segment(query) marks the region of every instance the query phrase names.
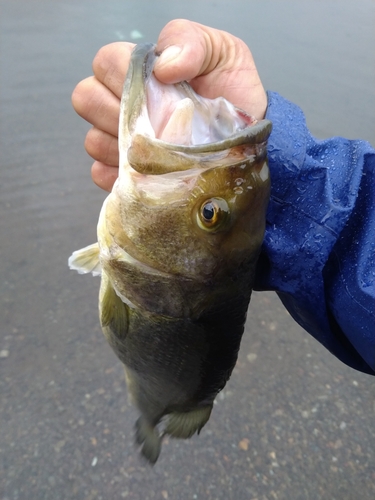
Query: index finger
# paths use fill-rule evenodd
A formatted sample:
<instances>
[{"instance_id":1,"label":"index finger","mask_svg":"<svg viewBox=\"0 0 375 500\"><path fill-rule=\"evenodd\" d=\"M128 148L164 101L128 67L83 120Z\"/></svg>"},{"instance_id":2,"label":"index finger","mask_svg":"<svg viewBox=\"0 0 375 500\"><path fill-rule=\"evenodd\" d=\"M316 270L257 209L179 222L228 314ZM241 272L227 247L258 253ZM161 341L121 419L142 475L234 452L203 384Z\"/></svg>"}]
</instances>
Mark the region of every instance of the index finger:
<instances>
[{"instance_id":1,"label":"index finger","mask_svg":"<svg viewBox=\"0 0 375 500\"><path fill-rule=\"evenodd\" d=\"M115 95L120 99L122 94L123 86L129 64L131 52L134 46L134 44L126 42L115 42L101 48L96 55L93 61L93 70L96 78L104 85Z\"/></svg>"}]
</instances>

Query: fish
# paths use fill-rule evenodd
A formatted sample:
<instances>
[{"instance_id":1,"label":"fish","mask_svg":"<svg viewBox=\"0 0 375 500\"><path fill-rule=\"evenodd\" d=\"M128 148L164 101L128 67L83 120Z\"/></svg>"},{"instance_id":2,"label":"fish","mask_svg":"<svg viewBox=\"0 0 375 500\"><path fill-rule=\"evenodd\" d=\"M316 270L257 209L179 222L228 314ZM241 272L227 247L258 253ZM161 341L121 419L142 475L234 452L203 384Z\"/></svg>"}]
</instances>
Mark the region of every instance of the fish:
<instances>
[{"instance_id":1,"label":"fish","mask_svg":"<svg viewBox=\"0 0 375 500\"><path fill-rule=\"evenodd\" d=\"M152 71L159 55L153 44L137 44L133 50L121 97L119 129L119 175L100 212L97 230L97 242L73 253L69 260L70 269L101 276L99 296L99 318L104 335L125 369L125 378L130 399L141 414L135 424L135 440L143 456L152 465L158 460L164 436L186 439L201 431L210 418L215 398L226 384L236 363L253 285L257 261L264 236L266 213L270 190L270 178L267 160L267 141L273 125L269 120L257 120L222 97L208 99L198 95L188 83L164 84L158 81Z\"/></svg>"}]
</instances>

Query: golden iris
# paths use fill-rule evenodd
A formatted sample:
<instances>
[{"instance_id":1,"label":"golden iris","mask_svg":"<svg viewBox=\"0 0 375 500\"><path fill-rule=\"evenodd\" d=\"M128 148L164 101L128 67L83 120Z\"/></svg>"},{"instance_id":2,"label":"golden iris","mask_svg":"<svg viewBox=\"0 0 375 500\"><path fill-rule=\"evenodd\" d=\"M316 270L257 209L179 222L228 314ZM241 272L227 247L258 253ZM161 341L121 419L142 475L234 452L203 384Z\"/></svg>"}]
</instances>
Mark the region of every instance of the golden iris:
<instances>
[{"instance_id":1,"label":"golden iris","mask_svg":"<svg viewBox=\"0 0 375 500\"><path fill-rule=\"evenodd\" d=\"M203 202L198 212L198 225L203 229L207 230L216 231L223 228L224 222L228 220L229 212L229 208L227 203L224 199L220 198L211 198Z\"/></svg>"}]
</instances>

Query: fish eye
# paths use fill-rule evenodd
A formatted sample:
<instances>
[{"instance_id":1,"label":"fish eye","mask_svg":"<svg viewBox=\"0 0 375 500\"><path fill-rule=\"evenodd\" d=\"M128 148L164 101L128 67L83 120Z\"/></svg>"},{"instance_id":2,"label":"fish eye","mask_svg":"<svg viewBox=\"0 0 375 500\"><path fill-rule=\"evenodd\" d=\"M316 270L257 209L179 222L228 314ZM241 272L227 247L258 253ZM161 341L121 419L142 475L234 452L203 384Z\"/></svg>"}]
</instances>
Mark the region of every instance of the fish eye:
<instances>
[{"instance_id":1,"label":"fish eye","mask_svg":"<svg viewBox=\"0 0 375 500\"><path fill-rule=\"evenodd\" d=\"M224 199L220 198L210 198L201 205L197 215L198 226L202 229L212 231L216 231L223 228L223 223L228 220L229 212L229 208L227 203Z\"/></svg>"}]
</instances>

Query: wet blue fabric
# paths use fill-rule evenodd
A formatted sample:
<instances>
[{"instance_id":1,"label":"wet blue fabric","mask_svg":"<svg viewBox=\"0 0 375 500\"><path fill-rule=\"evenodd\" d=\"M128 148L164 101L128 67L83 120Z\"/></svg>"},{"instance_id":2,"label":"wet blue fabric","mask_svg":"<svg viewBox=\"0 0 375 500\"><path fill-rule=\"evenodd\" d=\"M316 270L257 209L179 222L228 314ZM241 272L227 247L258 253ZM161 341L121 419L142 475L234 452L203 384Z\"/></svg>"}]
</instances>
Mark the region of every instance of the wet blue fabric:
<instances>
[{"instance_id":1,"label":"wet blue fabric","mask_svg":"<svg viewBox=\"0 0 375 500\"><path fill-rule=\"evenodd\" d=\"M271 196L267 214L266 233L257 270L255 290L274 290L295 320L338 358L351 367L369 374L375 373L375 151L368 142L337 137L326 140L317 140L309 133L303 113L299 107L274 92L268 92L268 107L266 117L274 123L268 146L268 156L271 175Z\"/></svg>"}]
</instances>

